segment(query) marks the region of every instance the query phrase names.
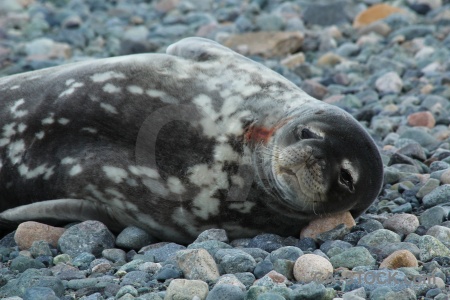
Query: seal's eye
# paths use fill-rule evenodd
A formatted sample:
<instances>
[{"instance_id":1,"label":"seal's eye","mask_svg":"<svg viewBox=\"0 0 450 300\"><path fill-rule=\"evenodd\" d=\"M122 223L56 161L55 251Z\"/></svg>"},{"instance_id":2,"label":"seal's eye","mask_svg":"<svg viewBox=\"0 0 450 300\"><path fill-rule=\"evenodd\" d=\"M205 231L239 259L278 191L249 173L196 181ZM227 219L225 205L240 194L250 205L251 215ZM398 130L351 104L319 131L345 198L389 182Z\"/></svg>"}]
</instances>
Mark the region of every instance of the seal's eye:
<instances>
[{"instance_id":1,"label":"seal's eye","mask_svg":"<svg viewBox=\"0 0 450 300\"><path fill-rule=\"evenodd\" d=\"M354 192L353 178L352 177L348 170L344 169L341 169L340 174L340 179L339 177L340 182L346 186L351 191L349 192Z\"/></svg>"},{"instance_id":2,"label":"seal's eye","mask_svg":"<svg viewBox=\"0 0 450 300\"><path fill-rule=\"evenodd\" d=\"M313 132L308 128L304 127L305 128L298 129L296 133L296 135L297 139L301 140L308 139L319 139L323 138Z\"/></svg>"}]
</instances>

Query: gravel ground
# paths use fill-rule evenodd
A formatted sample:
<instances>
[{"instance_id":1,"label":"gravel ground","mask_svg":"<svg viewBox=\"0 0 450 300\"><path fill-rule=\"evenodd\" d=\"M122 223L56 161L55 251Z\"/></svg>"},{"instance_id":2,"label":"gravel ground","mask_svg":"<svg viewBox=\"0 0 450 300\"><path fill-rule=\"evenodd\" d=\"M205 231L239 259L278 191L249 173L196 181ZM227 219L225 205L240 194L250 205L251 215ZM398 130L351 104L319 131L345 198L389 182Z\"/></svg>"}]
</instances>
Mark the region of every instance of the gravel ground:
<instances>
[{"instance_id":1,"label":"gravel ground","mask_svg":"<svg viewBox=\"0 0 450 300\"><path fill-rule=\"evenodd\" d=\"M239 0L107 0L0 0L0 76L8 75L82 60L143 52L163 52L168 45L186 36L201 36L218 41L282 74L313 96L347 110L366 127L378 145L385 165L384 186L380 196L352 228L338 227L317 239L262 234L253 238L230 241L223 229L203 232L193 244L185 245L156 241L138 228L128 228L115 237L102 223L91 221L75 224L66 230L29 222L20 225L16 232L5 236L0 242L0 297L8 299L231 299L437 299L448 299L450 279L450 105L450 0L359 1L355 0L318 1Z\"/></svg>"}]
</instances>

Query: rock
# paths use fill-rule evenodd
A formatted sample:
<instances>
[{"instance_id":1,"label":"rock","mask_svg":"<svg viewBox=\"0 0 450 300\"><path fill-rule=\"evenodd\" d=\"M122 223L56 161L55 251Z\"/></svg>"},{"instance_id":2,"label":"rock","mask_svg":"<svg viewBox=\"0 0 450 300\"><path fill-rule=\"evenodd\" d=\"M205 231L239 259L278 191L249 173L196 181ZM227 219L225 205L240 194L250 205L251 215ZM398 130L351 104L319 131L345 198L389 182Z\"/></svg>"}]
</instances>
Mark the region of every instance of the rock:
<instances>
[{"instance_id":1,"label":"rock","mask_svg":"<svg viewBox=\"0 0 450 300\"><path fill-rule=\"evenodd\" d=\"M31 255L35 258L39 256L53 256L53 254L48 243L45 241L34 241L30 249L30 251Z\"/></svg>"},{"instance_id":2,"label":"rock","mask_svg":"<svg viewBox=\"0 0 450 300\"><path fill-rule=\"evenodd\" d=\"M260 234L251 239L249 243L244 247L249 248L259 248L270 253L271 252L281 247L283 247L284 239L281 237L275 234Z\"/></svg>"},{"instance_id":3,"label":"rock","mask_svg":"<svg viewBox=\"0 0 450 300\"><path fill-rule=\"evenodd\" d=\"M436 225L428 229L428 230L426 234L432 236L436 238L440 241L448 246L450 245L450 228L442 226Z\"/></svg>"},{"instance_id":4,"label":"rock","mask_svg":"<svg viewBox=\"0 0 450 300\"><path fill-rule=\"evenodd\" d=\"M205 282L199 280L173 279L170 283L167 289L166 294L164 300L191 300L195 297L197 297L201 300L205 300L209 291L208 286Z\"/></svg>"},{"instance_id":5,"label":"rock","mask_svg":"<svg viewBox=\"0 0 450 300\"><path fill-rule=\"evenodd\" d=\"M384 228L387 229L391 230L397 233L398 234L404 234L406 235L413 232L417 229L420 224L419 225L419 220L415 215L409 214L396 214L391 216L386 220L383 223Z\"/></svg>"},{"instance_id":6,"label":"rock","mask_svg":"<svg viewBox=\"0 0 450 300\"><path fill-rule=\"evenodd\" d=\"M37 269L45 268L46 267L43 263L31 258L23 256L20 255L12 260L10 265L10 269L13 271L17 271L20 273L32 268Z\"/></svg>"},{"instance_id":7,"label":"rock","mask_svg":"<svg viewBox=\"0 0 450 300\"><path fill-rule=\"evenodd\" d=\"M436 257L449 256L450 256L450 250L441 242L436 238L432 236L428 235L423 235L419 241L419 242L418 246L420 250L420 260L426 262L430 261L431 260Z\"/></svg>"},{"instance_id":8,"label":"rock","mask_svg":"<svg viewBox=\"0 0 450 300\"><path fill-rule=\"evenodd\" d=\"M428 209L423 212L419 217L420 224L425 228L429 228L435 225L438 225L442 223L446 217L447 217L448 213L443 207L439 206L435 206Z\"/></svg>"},{"instance_id":9,"label":"rock","mask_svg":"<svg viewBox=\"0 0 450 300\"><path fill-rule=\"evenodd\" d=\"M313 25L327 26L343 24L349 22L346 11L348 2L344 1L322 2L317 2L311 1L302 12L302 18L305 23Z\"/></svg>"},{"instance_id":10,"label":"rock","mask_svg":"<svg viewBox=\"0 0 450 300\"><path fill-rule=\"evenodd\" d=\"M256 265L256 261L252 256L245 252L241 250L237 249L222 249L217 251L215 256L215 260L217 261L219 268L220 274L230 274L246 272L251 272L255 269Z\"/></svg>"},{"instance_id":11,"label":"rock","mask_svg":"<svg viewBox=\"0 0 450 300\"><path fill-rule=\"evenodd\" d=\"M113 248L115 244L115 240L114 236L105 225L97 221L87 221L74 225L65 231L59 240L58 245L62 252L68 254L72 257L75 257L84 252L92 253L93 255L97 256L101 255L102 251L105 249Z\"/></svg>"},{"instance_id":12,"label":"rock","mask_svg":"<svg viewBox=\"0 0 450 300\"><path fill-rule=\"evenodd\" d=\"M314 80L304 80L300 86L302 90L303 90L309 95L315 98L320 100L324 98L324 97L328 92L327 88L318 82Z\"/></svg>"},{"instance_id":13,"label":"rock","mask_svg":"<svg viewBox=\"0 0 450 300\"><path fill-rule=\"evenodd\" d=\"M353 22L353 28L360 28L368 25L385 18L392 14L396 13L400 13L405 12L401 9L388 4L380 3L381 4L376 4L363 11L357 15Z\"/></svg>"},{"instance_id":14,"label":"rock","mask_svg":"<svg viewBox=\"0 0 450 300\"><path fill-rule=\"evenodd\" d=\"M69 59L72 55L72 51L70 45L63 43L59 43L52 40L48 38L39 38L29 42L25 46L25 50L27 54L29 59L37 60L56 59Z\"/></svg>"},{"instance_id":15,"label":"rock","mask_svg":"<svg viewBox=\"0 0 450 300\"><path fill-rule=\"evenodd\" d=\"M341 253L333 256L329 259L331 263L334 268L343 267L351 269L358 266L371 266L375 265L376 261L367 249L363 247L354 247L349 249L345 250Z\"/></svg>"},{"instance_id":16,"label":"rock","mask_svg":"<svg viewBox=\"0 0 450 300\"><path fill-rule=\"evenodd\" d=\"M351 212L346 211L346 212L339 213L330 215L323 218L316 219L312 221L304 228L302 230L300 234L300 238L316 238L318 234L328 231L334 228L340 224L345 224L349 228L355 226L355 222L353 218L350 213Z\"/></svg>"},{"instance_id":17,"label":"rock","mask_svg":"<svg viewBox=\"0 0 450 300\"><path fill-rule=\"evenodd\" d=\"M3 298L15 296L23 297L27 289L33 287L48 287L52 289L55 293L57 297L61 297L64 292L64 286L61 280L53 276L50 270L46 269L29 269L20 274L17 279L13 279L0 288L0 298Z\"/></svg>"},{"instance_id":18,"label":"rock","mask_svg":"<svg viewBox=\"0 0 450 300\"><path fill-rule=\"evenodd\" d=\"M323 67L330 66L334 66L342 62L343 62L344 58L336 54L331 52L328 52L323 55L317 60L317 65Z\"/></svg>"},{"instance_id":19,"label":"rock","mask_svg":"<svg viewBox=\"0 0 450 300\"><path fill-rule=\"evenodd\" d=\"M326 259L318 255L312 254L304 254L296 260L293 271L295 279L300 282L307 282L315 281L319 283L330 277L333 272L333 267L331 263Z\"/></svg>"},{"instance_id":20,"label":"rock","mask_svg":"<svg viewBox=\"0 0 450 300\"><path fill-rule=\"evenodd\" d=\"M206 296L206 300L244 300L245 298L245 292L240 289L239 287L232 285L225 284L223 285L217 285L209 292L207 298Z\"/></svg>"},{"instance_id":21,"label":"rock","mask_svg":"<svg viewBox=\"0 0 450 300\"><path fill-rule=\"evenodd\" d=\"M380 269L384 268L393 269L397 269L403 267L418 267L418 262L416 258L410 251L406 250L398 250L393 253L383 260L379 267Z\"/></svg>"},{"instance_id":22,"label":"rock","mask_svg":"<svg viewBox=\"0 0 450 300\"><path fill-rule=\"evenodd\" d=\"M17 229L14 235L14 239L20 249L24 250L30 248L35 241L45 241L51 245L56 248L58 244L58 240L65 231L65 229L63 228L54 227L47 225L35 222L29 221L20 224Z\"/></svg>"},{"instance_id":23,"label":"rock","mask_svg":"<svg viewBox=\"0 0 450 300\"><path fill-rule=\"evenodd\" d=\"M286 246L278 249L274 251L269 254L269 258L272 263L279 259L285 259L290 260L295 262L302 254L303 256L303 251L297 247L291 246Z\"/></svg>"},{"instance_id":24,"label":"rock","mask_svg":"<svg viewBox=\"0 0 450 300\"><path fill-rule=\"evenodd\" d=\"M376 88L380 93L385 94L391 94L389 93L399 94L402 90L403 86L403 82L402 80L396 72L392 71L381 76L376 80L375 85Z\"/></svg>"},{"instance_id":25,"label":"rock","mask_svg":"<svg viewBox=\"0 0 450 300\"><path fill-rule=\"evenodd\" d=\"M215 286L222 285L232 285L237 287L243 291L245 292L246 290L246 286L233 274L227 274L220 276L216 283ZM239 274L252 274L250 273L236 273ZM252 278L252 281L254 281L254 275Z\"/></svg>"},{"instance_id":26,"label":"rock","mask_svg":"<svg viewBox=\"0 0 450 300\"><path fill-rule=\"evenodd\" d=\"M300 52L301 53L297 53L290 55L282 60L281 59L281 64L285 66L290 69L294 69L305 62L305 57L304 53Z\"/></svg>"},{"instance_id":27,"label":"rock","mask_svg":"<svg viewBox=\"0 0 450 300\"><path fill-rule=\"evenodd\" d=\"M360 288L356 289L349 292L346 292L343 296L343 300L353 300L362 299L366 299L366 292L363 286Z\"/></svg>"},{"instance_id":28,"label":"rock","mask_svg":"<svg viewBox=\"0 0 450 300\"><path fill-rule=\"evenodd\" d=\"M23 300L59 300L60 298L56 296L55 292L50 288L48 287L31 287L26 290L24 296L23 295Z\"/></svg>"},{"instance_id":29,"label":"rock","mask_svg":"<svg viewBox=\"0 0 450 300\"><path fill-rule=\"evenodd\" d=\"M401 250L407 250L413 254L416 258L419 258L420 252L420 251L416 244L414 244L410 242L402 242L398 243L392 243L384 245L376 250L380 250L379 255L380 258L385 258L387 257L396 251Z\"/></svg>"},{"instance_id":30,"label":"rock","mask_svg":"<svg viewBox=\"0 0 450 300\"><path fill-rule=\"evenodd\" d=\"M419 190L415 196L421 199L426 195L428 194L438 187L440 182L439 181L439 180L433 178L429 178L426 182Z\"/></svg>"},{"instance_id":31,"label":"rock","mask_svg":"<svg viewBox=\"0 0 450 300\"><path fill-rule=\"evenodd\" d=\"M203 242L210 240L216 240L224 243L228 243L229 242L227 234L225 230L223 229L208 229L201 233L194 242L194 243L198 243Z\"/></svg>"},{"instance_id":32,"label":"rock","mask_svg":"<svg viewBox=\"0 0 450 300\"><path fill-rule=\"evenodd\" d=\"M297 52L300 48L302 44L304 36L301 32L250 32L237 35L231 35L224 43L224 45L238 52L248 55L259 55L265 57L270 57L285 56Z\"/></svg>"},{"instance_id":33,"label":"rock","mask_svg":"<svg viewBox=\"0 0 450 300\"><path fill-rule=\"evenodd\" d=\"M385 244L392 243L396 243L401 241L400 236L397 234L389 230L385 229L381 229L374 231L364 236L358 241L357 245L360 246L376 247L380 247Z\"/></svg>"},{"instance_id":34,"label":"rock","mask_svg":"<svg viewBox=\"0 0 450 300\"><path fill-rule=\"evenodd\" d=\"M156 240L145 231L137 227L133 226L129 226L123 230L117 237L116 242L116 246L127 249L133 249L138 250L145 246L156 242Z\"/></svg>"},{"instance_id":35,"label":"rock","mask_svg":"<svg viewBox=\"0 0 450 300\"><path fill-rule=\"evenodd\" d=\"M427 111L423 112L419 112L415 113L409 115L407 119L409 125L412 126L421 126L425 127L432 128L435 126L436 122L434 117L432 113L431 113Z\"/></svg>"},{"instance_id":36,"label":"rock","mask_svg":"<svg viewBox=\"0 0 450 300\"><path fill-rule=\"evenodd\" d=\"M154 258L154 262L163 262L170 258L170 257L174 257L179 250L185 250L186 248L187 247L174 243L162 243L158 244L150 245L153 247L154 245L154 248L150 248L143 250L142 249L138 252L143 252L144 254L145 255L149 257L153 256Z\"/></svg>"},{"instance_id":37,"label":"rock","mask_svg":"<svg viewBox=\"0 0 450 300\"><path fill-rule=\"evenodd\" d=\"M423 197L422 201L426 209L427 208L432 207L443 203L450 202L450 184L445 184L436 188L432 191Z\"/></svg>"},{"instance_id":38,"label":"rock","mask_svg":"<svg viewBox=\"0 0 450 300\"><path fill-rule=\"evenodd\" d=\"M183 272L186 279L196 279L208 282L209 281L214 281L220 276L218 268L213 258L206 250L202 249L193 249L191 250L182 250L177 252L176 257L177 262L179 267Z\"/></svg>"}]
</instances>

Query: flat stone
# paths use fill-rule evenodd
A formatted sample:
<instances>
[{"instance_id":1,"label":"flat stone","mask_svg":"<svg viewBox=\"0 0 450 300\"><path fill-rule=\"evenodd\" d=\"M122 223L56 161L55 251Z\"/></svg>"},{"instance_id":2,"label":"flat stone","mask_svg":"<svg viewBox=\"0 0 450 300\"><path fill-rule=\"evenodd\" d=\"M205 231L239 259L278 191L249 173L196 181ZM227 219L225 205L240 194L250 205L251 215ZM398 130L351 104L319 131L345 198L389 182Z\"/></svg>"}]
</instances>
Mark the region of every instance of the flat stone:
<instances>
[{"instance_id":1,"label":"flat stone","mask_svg":"<svg viewBox=\"0 0 450 300\"><path fill-rule=\"evenodd\" d=\"M385 18L392 14L397 13L403 12L403 10L399 8L392 6L388 4L380 3L382 4L376 4L363 11L356 16L353 23L353 28L360 28L368 25Z\"/></svg>"},{"instance_id":2,"label":"flat stone","mask_svg":"<svg viewBox=\"0 0 450 300\"><path fill-rule=\"evenodd\" d=\"M403 267L418 267L418 262L416 258L410 251L406 250L398 250L393 253L387 257L383 260L379 267L380 269L385 268L391 269L395 269Z\"/></svg>"},{"instance_id":3,"label":"flat stone","mask_svg":"<svg viewBox=\"0 0 450 300\"><path fill-rule=\"evenodd\" d=\"M420 224L419 225L419 220L415 215L409 214L396 214L391 216L385 221L383 223L384 228L387 229L391 230L397 233L398 234L404 234L406 235L413 232L417 229Z\"/></svg>"},{"instance_id":4,"label":"flat stone","mask_svg":"<svg viewBox=\"0 0 450 300\"><path fill-rule=\"evenodd\" d=\"M192 300L196 297L201 300L205 300L209 291L207 283L199 280L175 279L170 282L170 283L167 289L166 294L164 300Z\"/></svg>"},{"instance_id":5,"label":"flat stone","mask_svg":"<svg viewBox=\"0 0 450 300\"><path fill-rule=\"evenodd\" d=\"M327 231L331 230L340 224L345 224L347 228L352 228L356 223L349 211L338 213L321 218L317 219L310 222L306 227L301 230L300 234L300 238L311 238L315 239L318 235Z\"/></svg>"},{"instance_id":6,"label":"flat stone","mask_svg":"<svg viewBox=\"0 0 450 300\"><path fill-rule=\"evenodd\" d=\"M15 232L14 239L21 250L29 249L35 241L45 241L51 245L56 248L58 244L58 241L61 235L67 230L63 228L55 227L36 222L31 221L20 224Z\"/></svg>"},{"instance_id":7,"label":"flat stone","mask_svg":"<svg viewBox=\"0 0 450 300\"><path fill-rule=\"evenodd\" d=\"M436 122L434 117L432 113L428 111L424 111L426 112L419 112L411 114L407 117L407 121L410 126L421 126L425 127L432 128L435 126Z\"/></svg>"},{"instance_id":8,"label":"flat stone","mask_svg":"<svg viewBox=\"0 0 450 300\"><path fill-rule=\"evenodd\" d=\"M313 281L322 282L330 276L333 272L333 267L331 263L326 259L318 255L312 254L304 254L296 260L293 271L295 279L300 282L309 282Z\"/></svg>"},{"instance_id":9,"label":"flat stone","mask_svg":"<svg viewBox=\"0 0 450 300\"><path fill-rule=\"evenodd\" d=\"M220 276L218 268L214 259L205 249L191 249L187 250L182 250L176 253L176 259L179 267L183 272L184 276L188 279L196 279L204 281L214 281Z\"/></svg>"}]
</instances>

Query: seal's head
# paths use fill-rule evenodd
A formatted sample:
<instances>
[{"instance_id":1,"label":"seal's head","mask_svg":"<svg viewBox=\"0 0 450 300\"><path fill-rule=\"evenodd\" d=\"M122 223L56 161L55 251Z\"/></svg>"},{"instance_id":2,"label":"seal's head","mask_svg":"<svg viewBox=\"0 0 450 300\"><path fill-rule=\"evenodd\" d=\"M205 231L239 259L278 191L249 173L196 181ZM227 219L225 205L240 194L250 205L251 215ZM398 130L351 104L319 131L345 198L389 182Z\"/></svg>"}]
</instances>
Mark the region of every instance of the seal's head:
<instances>
[{"instance_id":1,"label":"seal's head","mask_svg":"<svg viewBox=\"0 0 450 300\"><path fill-rule=\"evenodd\" d=\"M271 162L265 164L264 172L275 189L278 197L290 208L292 213L310 216L343 211L350 211L355 218L368 208L380 191L383 178L383 168L381 158L376 146L371 138L358 122L347 113L334 107L327 106L326 109L318 108L310 109L297 114L291 114L280 128L274 134L271 141L267 146L272 150L270 155L266 155L265 160Z\"/></svg>"}]
</instances>

